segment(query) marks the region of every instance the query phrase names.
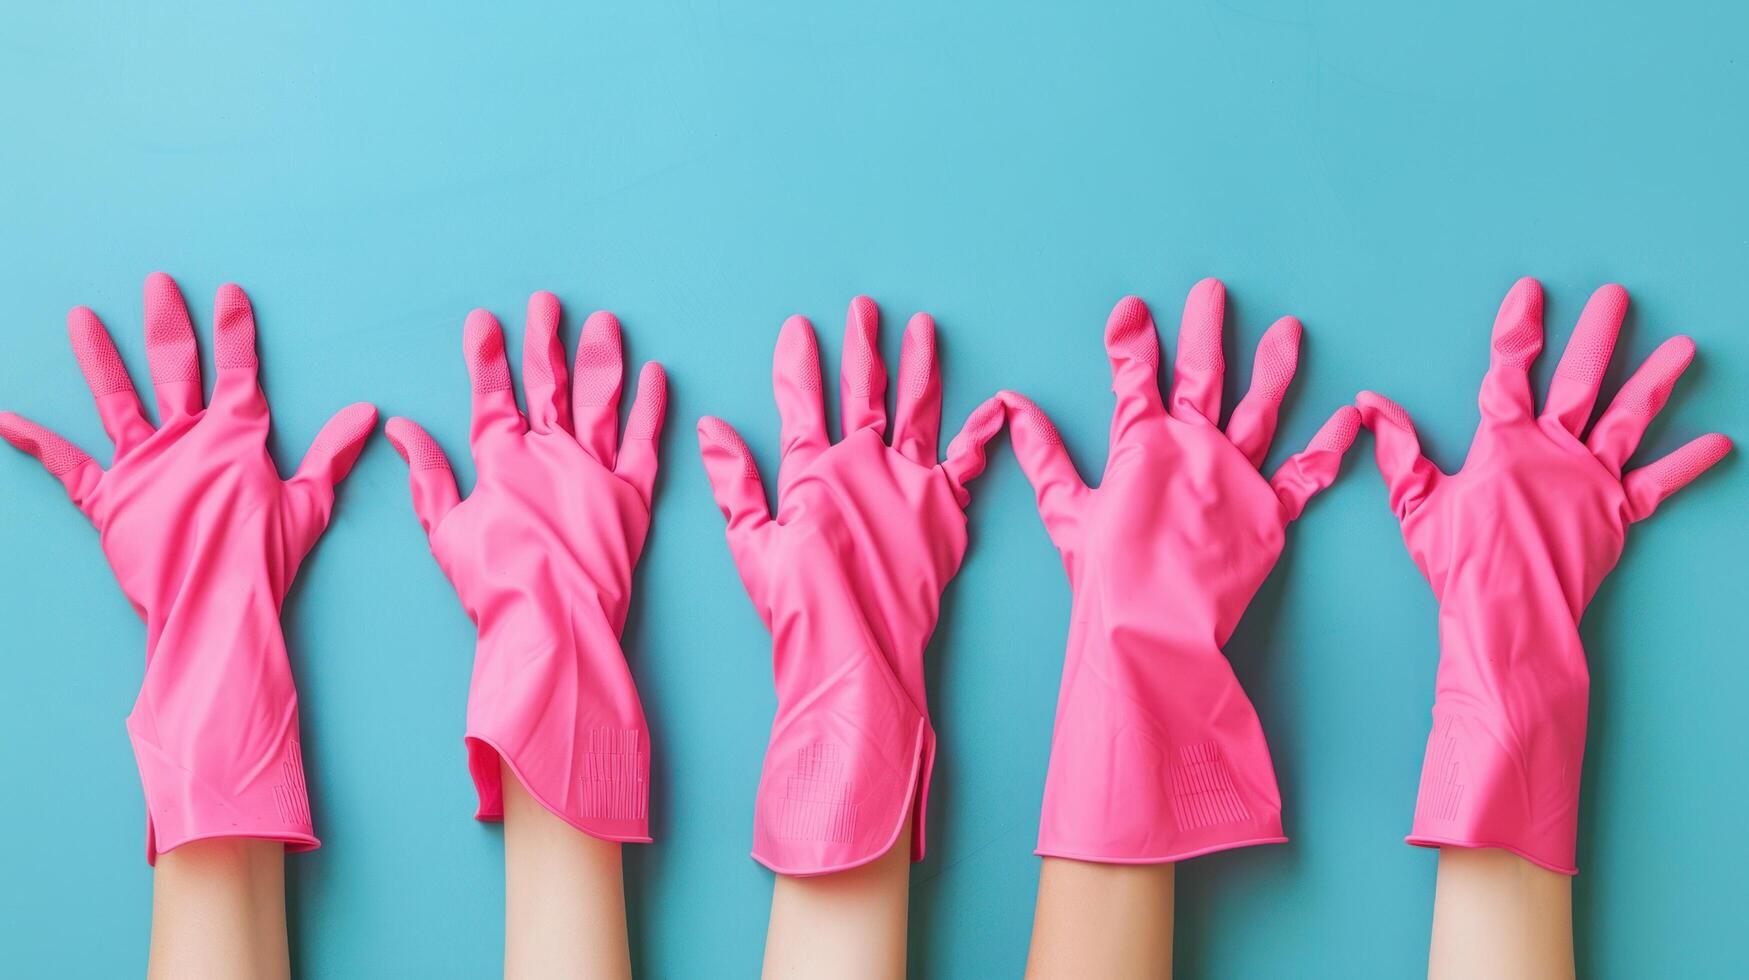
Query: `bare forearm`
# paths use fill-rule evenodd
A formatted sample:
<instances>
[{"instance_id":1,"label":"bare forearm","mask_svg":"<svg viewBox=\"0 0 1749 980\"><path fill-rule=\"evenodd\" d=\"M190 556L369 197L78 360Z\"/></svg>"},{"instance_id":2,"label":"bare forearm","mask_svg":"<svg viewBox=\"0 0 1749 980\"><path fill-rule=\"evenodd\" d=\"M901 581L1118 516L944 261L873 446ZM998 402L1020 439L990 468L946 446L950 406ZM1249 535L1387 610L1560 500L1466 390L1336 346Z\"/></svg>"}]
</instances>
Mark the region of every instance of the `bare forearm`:
<instances>
[{"instance_id":1,"label":"bare forearm","mask_svg":"<svg viewBox=\"0 0 1749 980\"><path fill-rule=\"evenodd\" d=\"M909 822L891 849L876 861L852 870L812 877L776 876L765 955L764 977L773 978L830 976L847 980L881 980L905 976L911 831Z\"/></svg>"},{"instance_id":2,"label":"bare forearm","mask_svg":"<svg viewBox=\"0 0 1749 980\"><path fill-rule=\"evenodd\" d=\"M596 839L570 826L535 801L507 767L502 773L505 801L506 931L505 974L507 980L554 977L630 978L631 974L621 860L621 844Z\"/></svg>"},{"instance_id":3,"label":"bare forearm","mask_svg":"<svg viewBox=\"0 0 1749 980\"><path fill-rule=\"evenodd\" d=\"M159 855L154 876L153 921L148 976L153 978L271 980L290 977L284 896L284 846L281 842L238 838L222 838L188 843Z\"/></svg>"},{"instance_id":4,"label":"bare forearm","mask_svg":"<svg viewBox=\"0 0 1749 980\"><path fill-rule=\"evenodd\" d=\"M1575 973L1572 936L1571 879L1501 850L1446 847L1440 853L1429 966L1431 979L1485 977L1504 979L1573 977Z\"/></svg>"},{"instance_id":5,"label":"bare forearm","mask_svg":"<svg viewBox=\"0 0 1749 980\"><path fill-rule=\"evenodd\" d=\"M1036 980L1093 976L1117 978L1170 978L1172 965L1175 864L1102 864L1043 857L1027 976Z\"/></svg>"}]
</instances>

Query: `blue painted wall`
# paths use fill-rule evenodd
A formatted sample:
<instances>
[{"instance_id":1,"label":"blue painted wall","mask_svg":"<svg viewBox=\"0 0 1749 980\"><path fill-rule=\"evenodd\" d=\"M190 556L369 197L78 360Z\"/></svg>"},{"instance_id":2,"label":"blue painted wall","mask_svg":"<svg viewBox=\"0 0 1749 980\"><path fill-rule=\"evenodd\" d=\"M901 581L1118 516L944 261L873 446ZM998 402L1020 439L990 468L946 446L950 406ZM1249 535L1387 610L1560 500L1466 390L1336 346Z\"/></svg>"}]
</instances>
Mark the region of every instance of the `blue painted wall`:
<instances>
[{"instance_id":1,"label":"blue painted wall","mask_svg":"<svg viewBox=\"0 0 1749 980\"><path fill-rule=\"evenodd\" d=\"M657 514L627 642L656 736L655 846L629 851L635 961L647 976L752 975L759 962L771 879L747 857L753 794L772 705L766 636L736 581L689 429L706 411L730 418L775 465L768 354L785 314L814 316L832 365L847 298L866 290L887 310L889 357L904 315L928 308L941 322L950 430L989 391L1015 386L1052 410L1086 473L1101 466L1110 399L1099 330L1119 295L1140 292L1170 324L1189 284L1213 273L1229 284L1234 393L1262 328L1289 311L1305 319L1309 342L1272 466L1362 387L1391 393L1416 414L1432 455L1450 469L1463 458L1495 304L1519 274L1543 277L1557 351L1592 286L1622 280L1635 296L1616 379L1667 334L1691 332L1702 355L1648 440L1648 457L1712 428L1749 438L1745 159L1749 157L1748 7L1730 3L1322 4L1247 0L1083 9L1046 4L561 4L514 14L461 4L48 4L0 11L0 406L29 413L104 457L108 449L64 340L64 310L92 304L143 378L138 290L152 268L180 277L204 333L216 284L241 281L256 300L279 459L288 470L331 410L361 397L426 423L470 481L460 323L471 306L495 308L516 329L529 291L555 289L572 315L611 306L626 322L631 356L665 361L673 390ZM1407 976L1424 967L1435 856L1404 846L1432 698L1436 607L1402 547L1364 440L1336 488L1316 501L1230 647L1274 746L1293 844L1202 858L1180 869L1179 968L1185 976ZM377 438L364 455L286 610L322 850L290 860L295 956L306 977L489 976L501 961L501 835L474 822L461 738L473 634L412 518L402 462ZM1595 680L1576 899L1581 970L1594 977L1719 976L1741 961L1745 729L1746 471L1733 460L1639 528L1584 624ZM142 673L142 629L113 584L88 525L29 459L0 454L0 946L10 975L119 976L141 972L150 923L142 803L122 723ZM921 976L1015 976L1024 960L1037 865L1031 858L1069 596L1013 458L1001 449L972 506L973 544L930 653L941 750L926 861L914 871L913 964Z\"/></svg>"}]
</instances>

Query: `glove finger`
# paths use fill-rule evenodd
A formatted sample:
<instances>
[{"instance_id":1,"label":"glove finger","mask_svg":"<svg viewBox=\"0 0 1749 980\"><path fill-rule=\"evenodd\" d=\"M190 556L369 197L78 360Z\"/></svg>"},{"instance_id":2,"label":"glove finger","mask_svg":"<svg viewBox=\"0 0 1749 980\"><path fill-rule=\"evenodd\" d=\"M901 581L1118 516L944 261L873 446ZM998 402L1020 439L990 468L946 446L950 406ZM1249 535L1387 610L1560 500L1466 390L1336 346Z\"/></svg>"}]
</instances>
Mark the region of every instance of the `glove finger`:
<instances>
[{"instance_id":1,"label":"glove finger","mask_svg":"<svg viewBox=\"0 0 1749 980\"><path fill-rule=\"evenodd\" d=\"M175 281L164 272L155 272L147 277L144 289L145 346L161 424L176 418L197 414L203 409L198 350L186 304Z\"/></svg>"},{"instance_id":2,"label":"glove finger","mask_svg":"<svg viewBox=\"0 0 1749 980\"><path fill-rule=\"evenodd\" d=\"M885 406L886 372L878 348L879 309L870 297L859 295L852 300L847 314L845 338L841 366L841 429L843 438L863 429L871 429L884 438L887 420Z\"/></svg>"},{"instance_id":3,"label":"glove finger","mask_svg":"<svg viewBox=\"0 0 1749 980\"><path fill-rule=\"evenodd\" d=\"M1269 482L1283 504L1286 521L1292 521L1298 518L1311 498L1332 484L1339 473L1343 456L1353 443L1361 425L1361 414L1354 406L1343 406L1337 410L1316 433L1305 450L1291 457L1278 469Z\"/></svg>"},{"instance_id":4,"label":"glove finger","mask_svg":"<svg viewBox=\"0 0 1749 980\"><path fill-rule=\"evenodd\" d=\"M963 509L971 499L966 485L986 468L985 446L1001 430L1005 416L1002 402L999 396L992 396L973 411L960 431L949 443L942 466L953 488L957 501Z\"/></svg>"},{"instance_id":5,"label":"glove finger","mask_svg":"<svg viewBox=\"0 0 1749 980\"><path fill-rule=\"evenodd\" d=\"M559 300L553 293L544 290L532 293L528 302L523 351L523 382L528 421L532 431L546 433L571 430L570 404L563 346L559 334L561 308Z\"/></svg>"},{"instance_id":6,"label":"glove finger","mask_svg":"<svg viewBox=\"0 0 1749 980\"><path fill-rule=\"evenodd\" d=\"M1411 419L1401 407L1384 396L1368 391L1360 393L1356 400L1361 424L1373 431L1376 461L1389 491L1391 507L1400 520L1405 519L1434 491L1443 475L1434 464L1421 454L1418 438Z\"/></svg>"},{"instance_id":7,"label":"glove finger","mask_svg":"<svg viewBox=\"0 0 1749 980\"><path fill-rule=\"evenodd\" d=\"M615 446L618 436L618 415L624 372L622 331L617 317L611 312L597 311L588 318L580 335L573 399L577 436L585 451L605 467L612 468L615 462Z\"/></svg>"},{"instance_id":8,"label":"glove finger","mask_svg":"<svg viewBox=\"0 0 1749 980\"><path fill-rule=\"evenodd\" d=\"M1687 336L1676 336L1667 340L1657 348L1624 384L1591 431L1586 444L1603 464L1618 476L1637 448L1651 422L1667 402L1676 384L1696 355L1695 343Z\"/></svg>"},{"instance_id":9,"label":"glove finger","mask_svg":"<svg viewBox=\"0 0 1749 980\"><path fill-rule=\"evenodd\" d=\"M651 501L658 468L658 449L660 434L665 418L667 395L667 381L665 371L661 364L653 361L645 364L641 370L625 433L616 462L615 473L637 489L647 508Z\"/></svg>"},{"instance_id":10,"label":"glove finger","mask_svg":"<svg viewBox=\"0 0 1749 980\"><path fill-rule=\"evenodd\" d=\"M469 313L464 326L464 351L473 390L470 442L475 445L490 438L524 434L526 430L525 422L516 405L500 322L488 310L476 309Z\"/></svg>"},{"instance_id":11,"label":"glove finger","mask_svg":"<svg viewBox=\"0 0 1749 980\"><path fill-rule=\"evenodd\" d=\"M934 320L928 313L917 313L910 321L903 336L892 444L895 450L920 465L933 466L937 459L942 406L941 382L936 352L936 333Z\"/></svg>"},{"instance_id":12,"label":"glove finger","mask_svg":"<svg viewBox=\"0 0 1749 980\"><path fill-rule=\"evenodd\" d=\"M1066 549L1079 531L1085 503L1091 491L1083 482L1050 418L1025 396L1006 390L997 394L1006 410L1012 446L1023 472L1034 489L1038 510L1053 543L1060 549Z\"/></svg>"},{"instance_id":13,"label":"glove finger","mask_svg":"<svg viewBox=\"0 0 1749 980\"><path fill-rule=\"evenodd\" d=\"M771 522L772 518L756 463L744 441L728 423L711 415L700 418L697 429L702 458L713 495L727 522L728 535L732 538L756 530Z\"/></svg>"},{"instance_id":14,"label":"glove finger","mask_svg":"<svg viewBox=\"0 0 1749 980\"><path fill-rule=\"evenodd\" d=\"M1105 327L1105 344L1111 367L1116 404L1112 420L1111 441L1113 448L1132 437L1141 425L1164 420L1165 412L1159 388L1159 342L1156 329L1147 306L1138 296L1126 296L1114 308Z\"/></svg>"},{"instance_id":15,"label":"glove finger","mask_svg":"<svg viewBox=\"0 0 1749 980\"><path fill-rule=\"evenodd\" d=\"M286 482L291 505L295 541L302 546L297 550L300 555L308 550L326 527L331 514L336 486L352 468L375 425L377 413L373 405L361 402L346 406L329 419L318 433L293 476Z\"/></svg>"},{"instance_id":16,"label":"glove finger","mask_svg":"<svg viewBox=\"0 0 1749 980\"><path fill-rule=\"evenodd\" d=\"M1543 293L1540 283L1532 277L1518 279L1503 301L1495 321L1491 343L1490 367L1484 378L1478 401L1484 417L1498 422L1532 417L1534 407L1528 372L1543 346Z\"/></svg>"},{"instance_id":17,"label":"glove finger","mask_svg":"<svg viewBox=\"0 0 1749 980\"><path fill-rule=\"evenodd\" d=\"M1712 433L1695 439L1667 455L1627 474L1622 484L1628 500L1630 520L1636 522L1650 516L1664 500L1694 480L1726 456L1732 449L1732 441L1722 434Z\"/></svg>"},{"instance_id":18,"label":"glove finger","mask_svg":"<svg viewBox=\"0 0 1749 980\"><path fill-rule=\"evenodd\" d=\"M1595 291L1588 301L1558 364L1545 401L1542 418L1554 420L1576 437L1582 436L1595 404L1629 303L1628 294L1620 285L1608 284Z\"/></svg>"},{"instance_id":19,"label":"glove finger","mask_svg":"<svg viewBox=\"0 0 1749 980\"><path fill-rule=\"evenodd\" d=\"M1170 414L1181 421L1219 424L1224 371L1222 344L1225 296L1224 285L1216 278L1205 278L1197 283L1187 296L1181 321L1171 388Z\"/></svg>"},{"instance_id":20,"label":"glove finger","mask_svg":"<svg viewBox=\"0 0 1749 980\"><path fill-rule=\"evenodd\" d=\"M108 332L96 314L87 307L79 306L69 311L67 323L70 342L76 359L91 391L102 424L115 446L117 459L152 435L154 429L146 419L133 384Z\"/></svg>"},{"instance_id":21,"label":"glove finger","mask_svg":"<svg viewBox=\"0 0 1749 980\"><path fill-rule=\"evenodd\" d=\"M1280 319L1267 330L1257 346L1249 390L1234 410L1226 431L1231 442L1256 466L1261 466L1266 457L1277 426L1280 406L1295 376L1303 329L1299 321L1291 316Z\"/></svg>"},{"instance_id":22,"label":"glove finger","mask_svg":"<svg viewBox=\"0 0 1749 980\"><path fill-rule=\"evenodd\" d=\"M416 516L428 536L447 514L460 503L460 495L452 470L442 449L423 428L406 418L396 417L388 421L385 430L388 441L408 465L411 495Z\"/></svg>"},{"instance_id":23,"label":"glove finger","mask_svg":"<svg viewBox=\"0 0 1749 980\"><path fill-rule=\"evenodd\" d=\"M269 419L268 405L259 384L255 321L250 300L241 287L233 283L220 285L215 299L214 316L214 354L216 370L213 404L265 430Z\"/></svg>"},{"instance_id":24,"label":"glove finger","mask_svg":"<svg viewBox=\"0 0 1749 980\"><path fill-rule=\"evenodd\" d=\"M773 366L773 388L781 425L781 456L778 491L781 498L795 478L829 447L824 417L823 391L817 342L810 322L802 316L792 316L784 322L774 353Z\"/></svg>"},{"instance_id":25,"label":"glove finger","mask_svg":"<svg viewBox=\"0 0 1749 980\"><path fill-rule=\"evenodd\" d=\"M86 504L103 474L102 468L87 454L66 439L28 419L11 412L0 412L0 437L17 449L36 457L49 474L61 481L73 503L89 516Z\"/></svg>"}]
</instances>

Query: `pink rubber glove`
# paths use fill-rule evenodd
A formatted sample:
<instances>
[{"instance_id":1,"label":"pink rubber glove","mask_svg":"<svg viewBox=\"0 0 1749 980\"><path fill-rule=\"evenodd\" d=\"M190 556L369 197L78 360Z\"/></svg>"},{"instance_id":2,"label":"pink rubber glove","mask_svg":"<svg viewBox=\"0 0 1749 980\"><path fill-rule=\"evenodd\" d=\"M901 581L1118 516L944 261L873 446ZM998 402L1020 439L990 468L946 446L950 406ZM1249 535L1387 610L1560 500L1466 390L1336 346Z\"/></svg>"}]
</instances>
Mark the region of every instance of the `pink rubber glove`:
<instances>
[{"instance_id":1,"label":"pink rubber glove","mask_svg":"<svg viewBox=\"0 0 1749 980\"><path fill-rule=\"evenodd\" d=\"M1541 416L1535 412L1528 371L1543 346L1542 287L1527 277L1512 287L1494 326L1491 364L1480 391L1481 422L1461 472L1446 476L1422 455L1410 418L1397 404L1369 391L1358 396L1363 422L1375 433L1377 458L1408 547L1439 601L1441 652L1433 717L1410 844L1503 848L1552 871L1574 875L1579 786L1587 718L1588 668L1577 625L1595 590L1620 557L1629 523L1648 517L1660 502L1726 455L1732 444L1721 434L1702 436L1662 459L1623 476L1623 467L1695 352L1691 339L1676 336L1662 344L1627 382L1582 442L1629 300L1621 286L1605 285L1592 296L1558 365Z\"/></svg>"},{"instance_id":2,"label":"pink rubber glove","mask_svg":"<svg viewBox=\"0 0 1749 980\"><path fill-rule=\"evenodd\" d=\"M66 440L17 415L0 412L0 437L40 460L99 531L102 548L125 594L147 625L147 664L141 691L127 722L147 801L147 861L188 842L222 836L282 840L294 851L316 848L300 752L297 698L279 620L282 602L300 563L328 524L337 482L350 470L376 420L375 408L362 402L343 409L323 427L291 480L281 480L266 449L270 410L257 381L254 319L247 296L235 285L220 286L215 304L214 349L218 375L210 405L203 406L196 341L184 300L170 276L155 272L145 281L145 345L160 416L157 429L146 420L131 381L107 331L92 310L78 306L67 316L71 343L117 454L107 470Z\"/></svg>"},{"instance_id":3,"label":"pink rubber glove","mask_svg":"<svg viewBox=\"0 0 1749 980\"><path fill-rule=\"evenodd\" d=\"M940 464L936 460L942 398L932 320L926 313L913 317L904 335L892 446L886 444L885 374L877 346L878 310L871 299L857 296L849 309L841 381L843 440L831 445L826 430L817 344L809 321L797 315L783 324L772 373L783 432L778 514L773 520L755 464L743 440L722 420L705 416L698 428L703 459L716 501L728 520L727 537L740 577L774 640L773 662L778 706L757 797L753 857L779 874L809 875L848 869L876 859L890 850L908 819L913 820L913 860L923 856L926 797L936 742L924 694L923 653L938 618L940 595L960 566L966 547L966 484L985 468L984 445L1001 428L1002 408L992 399L974 412Z\"/></svg>"},{"instance_id":4,"label":"pink rubber glove","mask_svg":"<svg viewBox=\"0 0 1749 980\"><path fill-rule=\"evenodd\" d=\"M1049 419L1024 397L1004 391L1015 451L1036 493L1041 516L1065 563L1073 594L1073 612L1041 818L1038 855L1107 863L1164 863L1235 847L1284 842L1276 776L1258 717L1221 650L1283 549L1285 529L1312 496L1332 483L1359 427L1358 414L1345 406L1268 481L1258 473L1274 433L1280 403L1295 374L1302 326L1290 316L1272 325L1259 344L1250 392L1238 405L1225 432L1220 429L1224 288L1207 278L1193 288L1185 304L1170 402L1163 405L1158 380L1159 340L1147 307L1136 296L1123 299L1110 314L1105 337L1117 399L1106 470L1097 490L1084 485Z\"/></svg>"},{"instance_id":5,"label":"pink rubber glove","mask_svg":"<svg viewBox=\"0 0 1749 980\"><path fill-rule=\"evenodd\" d=\"M424 430L404 417L389 420L387 437L409 465L413 505L434 554L479 632L464 737L482 821L503 817L500 757L539 803L577 829L603 840L647 843L650 741L642 706L619 642L631 594L633 571L647 535L657 463L656 445L666 406L666 377L659 363L645 364L623 440L616 446L623 365L619 321L609 312L592 313L582 329L572 390L567 394L558 299L542 291L529 299L522 368L528 416L518 412L499 323L487 310L473 310L464 327L464 351L474 391L470 440L479 479L464 502L443 452Z\"/></svg>"}]
</instances>

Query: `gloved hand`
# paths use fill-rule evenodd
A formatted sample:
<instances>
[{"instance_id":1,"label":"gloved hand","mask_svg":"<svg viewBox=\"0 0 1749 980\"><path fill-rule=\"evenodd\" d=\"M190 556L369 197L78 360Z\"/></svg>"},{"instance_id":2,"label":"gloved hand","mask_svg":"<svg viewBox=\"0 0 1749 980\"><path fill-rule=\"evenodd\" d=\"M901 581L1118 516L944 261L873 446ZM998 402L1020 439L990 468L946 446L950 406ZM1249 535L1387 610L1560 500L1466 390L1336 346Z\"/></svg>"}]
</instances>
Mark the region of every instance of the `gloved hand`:
<instances>
[{"instance_id":1,"label":"gloved hand","mask_svg":"<svg viewBox=\"0 0 1749 980\"><path fill-rule=\"evenodd\" d=\"M145 345L161 421L155 429L145 418L128 373L101 321L86 307L75 307L67 317L71 343L117 453L107 470L66 440L17 415L0 412L0 437L43 462L99 531L102 548L124 592L147 626L147 663L142 690L127 721L147 800L147 861L188 842L207 838L242 837L284 841L292 851L316 848L299 746L297 699L279 620L281 604L300 563L328 524L336 484L348 473L376 420L375 408L362 402L341 410L323 427L291 480L281 480L265 448L270 412L257 380L254 319L247 296L235 285L220 286L215 304L214 348L217 376L211 405L203 405L197 345L183 298L171 277L155 272L145 281Z\"/></svg>"},{"instance_id":2,"label":"gloved hand","mask_svg":"<svg viewBox=\"0 0 1749 980\"><path fill-rule=\"evenodd\" d=\"M985 466L984 446L1000 428L1003 413L994 398L978 408L948 448L946 462L936 463L942 397L931 317L915 315L904 334L892 445L886 444L885 374L877 346L878 311L872 300L858 296L850 305L841 378L843 440L831 445L826 431L817 345L810 323L799 315L785 322L778 341L772 378L783 429L777 517L773 520L752 455L731 426L711 416L698 425L703 459L716 501L726 517L729 548L751 599L774 638L773 662L778 706L757 798L753 857L779 874L810 875L848 869L876 859L891 848L909 819L913 821L913 860L924 854L925 806L936 741L926 704L922 657L939 612L940 595L960 566L966 547L966 486Z\"/></svg>"},{"instance_id":3,"label":"gloved hand","mask_svg":"<svg viewBox=\"0 0 1749 980\"><path fill-rule=\"evenodd\" d=\"M1128 296L1113 309L1104 335L1117 398L1106 470L1097 490L1084 485L1049 419L1026 398L1004 391L1015 452L1035 491L1046 529L1063 556L1073 595L1073 612L1041 818L1038 855L1108 863L1165 863L1240 846L1284 842L1278 787L1260 722L1221 650L1283 549L1285 529L1314 494L1331 484L1360 424L1353 408L1344 406L1268 481L1258 471L1273 437L1280 403L1295 373L1302 326L1290 316L1273 324L1258 345L1250 392L1237 406L1225 432L1220 429L1224 288L1207 278L1193 288L1185 304L1170 401L1163 405L1158 381L1159 341L1148 309L1140 299Z\"/></svg>"},{"instance_id":4,"label":"gloved hand","mask_svg":"<svg viewBox=\"0 0 1749 980\"><path fill-rule=\"evenodd\" d=\"M1620 557L1628 524L1649 516L1660 502L1723 457L1732 445L1722 434L1702 436L1662 459L1622 476L1624 465L1695 353L1691 339L1676 336L1659 347L1627 382L1585 438L1584 434L1629 300L1621 286L1605 285L1591 297L1555 373L1542 413L1536 415L1528 372L1544 343L1540 283L1526 277L1511 288L1494 323L1491 363L1480 393L1481 422L1461 472L1445 475L1422 455L1410 417L1395 403L1368 391L1357 398L1364 424L1375 433L1376 456L1410 552L1438 598L1441 650L1433 717L1410 844L1503 848L1552 871L1574 875L1578 796L1587 716L1588 668L1577 625L1595 590Z\"/></svg>"},{"instance_id":5,"label":"gloved hand","mask_svg":"<svg viewBox=\"0 0 1749 980\"><path fill-rule=\"evenodd\" d=\"M596 312L586 321L579 341L575 380L567 394L558 299L539 291L529 301L522 367L528 418L518 411L499 322L485 309L467 317L463 345L474 392L470 438L478 473L477 485L464 502L443 452L422 427L402 417L389 420L386 436L409 465L413 506L436 558L479 631L464 737L478 800L477 819L498 820L504 816L500 758L544 807L586 834L610 841L648 842L650 739L640 701L620 645L636 563L647 535L657 463L656 445L666 406L666 376L658 363L644 365L623 440L615 448L623 367L619 321L609 312Z\"/></svg>"}]
</instances>

